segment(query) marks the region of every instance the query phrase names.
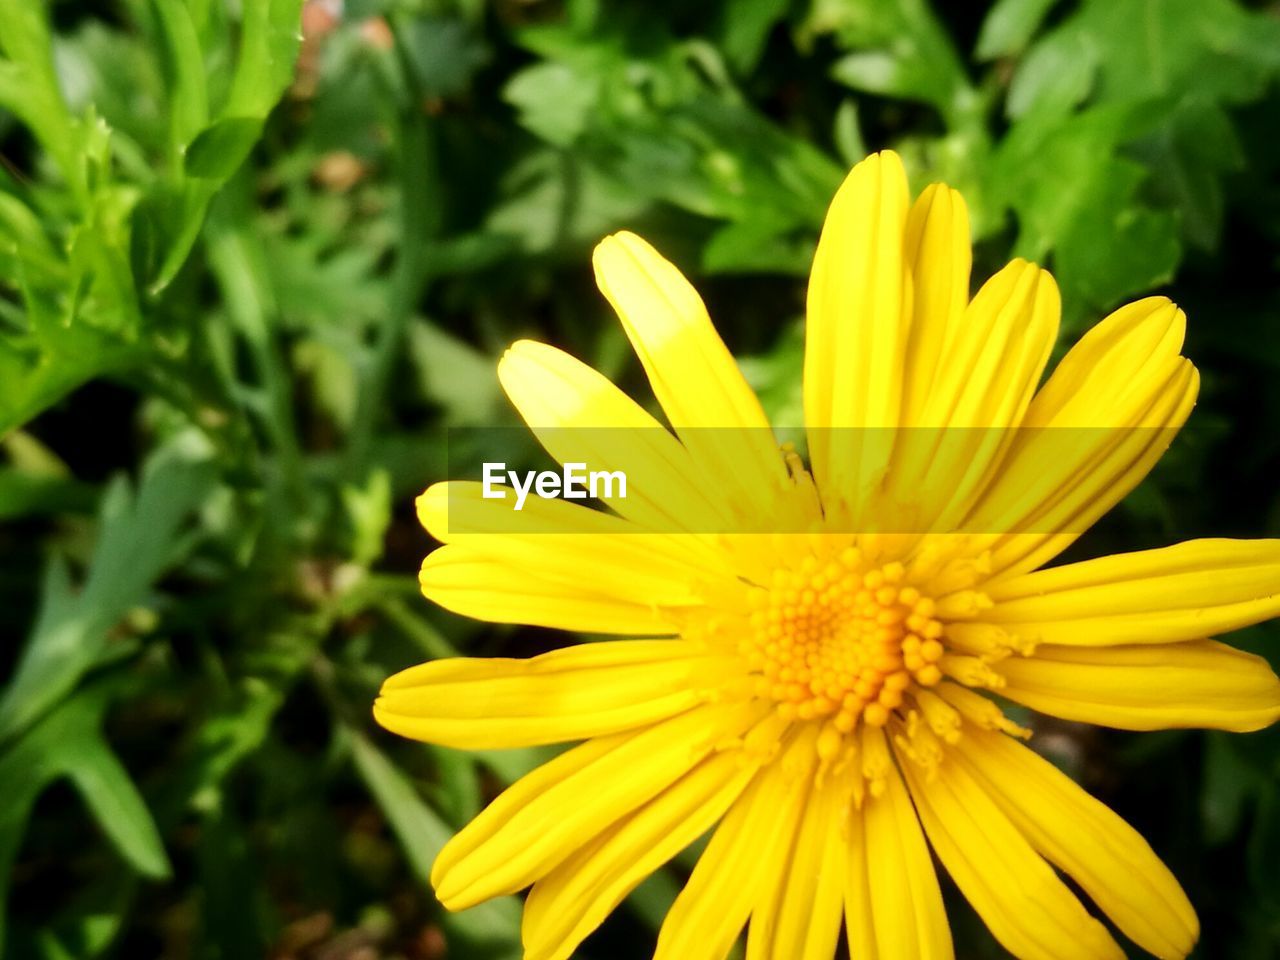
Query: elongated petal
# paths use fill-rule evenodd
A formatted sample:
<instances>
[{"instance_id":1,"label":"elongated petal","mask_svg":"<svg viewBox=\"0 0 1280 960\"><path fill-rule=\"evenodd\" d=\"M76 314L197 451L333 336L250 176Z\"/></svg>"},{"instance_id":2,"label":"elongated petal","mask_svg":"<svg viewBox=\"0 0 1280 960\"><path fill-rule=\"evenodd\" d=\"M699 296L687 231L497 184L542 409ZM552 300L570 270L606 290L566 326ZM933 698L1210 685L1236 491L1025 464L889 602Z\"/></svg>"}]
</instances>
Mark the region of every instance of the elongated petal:
<instances>
[{"instance_id":1,"label":"elongated petal","mask_svg":"<svg viewBox=\"0 0 1280 960\"><path fill-rule=\"evenodd\" d=\"M589 470L621 470L628 479L628 496L609 503L621 516L658 529L712 530L723 513L719 499L708 495L710 489L692 457L666 428L600 373L553 346L521 340L509 349L499 364L499 378L507 394L544 447L561 463L584 462Z\"/></svg>"},{"instance_id":2,"label":"elongated petal","mask_svg":"<svg viewBox=\"0 0 1280 960\"><path fill-rule=\"evenodd\" d=\"M1150 730L1174 728L1209 728L1243 732L1260 729L1280 719L1280 682L1266 660L1211 640L1168 644L1095 647L1040 646L1029 658L1012 657L995 668L1008 679L1000 694L1043 713L1083 722L1132 730Z\"/></svg>"},{"instance_id":3,"label":"elongated petal","mask_svg":"<svg viewBox=\"0 0 1280 960\"><path fill-rule=\"evenodd\" d=\"M415 739L463 749L494 749L586 739L650 725L707 701L744 672L740 657L709 653L705 647L676 640L628 640L572 646L526 660L466 658L441 659L405 670L387 680L374 707L375 718L386 729Z\"/></svg>"},{"instance_id":4,"label":"elongated petal","mask_svg":"<svg viewBox=\"0 0 1280 960\"><path fill-rule=\"evenodd\" d=\"M1149 404L1148 393L1152 376L1158 381L1183 348L1187 318L1167 297L1150 297L1122 306L1084 334L1059 365L1038 395L1027 419L1029 426L1090 427L1114 423L1117 405L1122 421L1141 413Z\"/></svg>"},{"instance_id":5,"label":"elongated petal","mask_svg":"<svg viewBox=\"0 0 1280 960\"><path fill-rule=\"evenodd\" d=\"M1074 879L1123 932L1145 950L1164 960L1181 960L1191 951L1200 933L1195 911L1173 875L1134 829L1041 756L1002 734L971 728L957 745L958 758L981 782L999 806L1038 851Z\"/></svg>"},{"instance_id":6,"label":"elongated petal","mask_svg":"<svg viewBox=\"0 0 1280 960\"><path fill-rule=\"evenodd\" d=\"M922 414L922 422L911 426L1002 427L1020 421L1032 398L1056 338L1060 314L1060 295L1051 276L1034 264L1016 259L985 283L966 310L962 321L950 334L944 346L944 361L940 364Z\"/></svg>"},{"instance_id":7,"label":"elongated petal","mask_svg":"<svg viewBox=\"0 0 1280 960\"><path fill-rule=\"evenodd\" d=\"M690 534L648 534L621 518L562 500L529 497L519 512L512 510L510 500L485 499L480 483L454 481L433 485L417 501L419 517L429 532L449 545L430 554L422 566L420 581L425 596L451 610L480 619L611 633L665 634L673 629L662 608L688 608L703 605L709 585L730 589L737 581L723 551L714 550L704 538Z\"/></svg>"},{"instance_id":8,"label":"elongated petal","mask_svg":"<svg viewBox=\"0 0 1280 960\"><path fill-rule=\"evenodd\" d=\"M726 562L724 552L708 538L692 534L650 533L622 518L569 501L530 496L519 511L513 509L514 500L485 498L483 483L450 481L432 485L416 502L420 522L434 536L446 543L465 543L477 553L505 560L515 570L528 567L547 577L561 576L580 582L582 569L591 569L601 583L605 572L620 571L628 586L665 603L677 581L684 581L686 590L675 589L674 595L688 597L690 580L735 579L735 573Z\"/></svg>"},{"instance_id":9,"label":"elongated petal","mask_svg":"<svg viewBox=\"0 0 1280 960\"><path fill-rule=\"evenodd\" d=\"M802 794L796 801L780 810L771 828L778 836L774 867L766 878L751 908L746 944L745 960L770 960L779 954L775 952L780 918L784 902L793 892L789 889L794 873L802 867L796 860L797 851L807 814L815 804L815 784L806 776L799 785ZM837 937L839 917L838 911L832 918L836 921Z\"/></svg>"},{"instance_id":10,"label":"elongated petal","mask_svg":"<svg viewBox=\"0 0 1280 960\"><path fill-rule=\"evenodd\" d=\"M678 269L638 236L624 232L606 238L597 246L594 257L597 283L617 313L663 410L703 474L721 484L724 492L743 510L769 509L787 475L764 412L729 351L713 327L700 297Z\"/></svg>"},{"instance_id":11,"label":"elongated petal","mask_svg":"<svg viewBox=\"0 0 1280 960\"><path fill-rule=\"evenodd\" d=\"M641 636L672 634L676 629L661 609L629 595L605 591L583 577L575 584L539 575L531 570L513 569L509 562L480 554L462 544L440 547L425 558L419 576L422 593L429 599L452 612L492 622L524 624L583 632Z\"/></svg>"},{"instance_id":12,"label":"elongated petal","mask_svg":"<svg viewBox=\"0 0 1280 960\"><path fill-rule=\"evenodd\" d=\"M486 496L483 482L447 481L431 485L415 502L419 521L432 536L445 543L468 542L479 551L519 563L533 548L538 566L544 570L548 552L567 554L576 546L584 550L632 551L626 560L664 569L678 568L682 576L701 569L732 579L733 575L722 555L709 538L691 534L652 532L621 517L565 499L540 497L530 492L517 511L515 492L495 483L491 492L502 496ZM590 557L579 557L573 563L595 560ZM541 549L553 543L556 550Z\"/></svg>"},{"instance_id":13,"label":"elongated petal","mask_svg":"<svg viewBox=\"0 0 1280 960\"><path fill-rule=\"evenodd\" d=\"M1181 312L1164 298L1151 298L1120 309L1094 328L1069 352L1031 404L1009 452L963 525L970 531L993 535L993 564L1000 576L1013 577L1048 562L1137 485L1167 448L1191 411L1198 389L1198 374L1179 354L1186 320Z\"/></svg>"},{"instance_id":14,"label":"elongated petal","mask_svg":"<svg viewBox=\"0 0 1280 960\"><path fill-rule=\"evenodd\" d=\"M912 801L897 771L891 771L887 777L885 794L867 804L864 811L867 860L871 873L868 878L868 887L879 953L883 957L911 957L920 960L944 960L954 956L949 928L934 866Z\"/></svg>"},{"instance_id":15,"label":"elongated petal","mask_svg":"<svg viewBox=\"0 0 1280 960\"><path fill-rule=\"evenodd\" d=\"M1043 570L994 584L989 594L997 605L984 617L1029 640L1054 644L1087 646L1184 641L1233 630L1280 615L1280 541L1196 540L1160 549L1111 556Z\"/></svg>"},{"instance_id":16,"label":"elongated petal","mask_svg":"<svg viewBox=\"0 0 1280 960\"><path fill-rule=\"evenodd\" d=\"M914 529L952 529L990 480L1001 456L1017 438L1011 429L1021 423L1057 336L1061 300L1052 277L1035 265L1021 260L1013 262L985 283L958 323L949 331L943 346L944 360L933 374L927 398L898 438L893 467L886 479L892 511L916 510Z\"/></svg>"},{"instance_id":17,"label":"elongated petal","mask_svg":"<svg viewBox=\"0 0 1280 960\"><path fill-rule=\"evenodd\" d=\"M910 284L904 260L904 238L908 209L907 176L897 155L888 151L867 158L853 169L833 199L821 234L808 286L804 384L804 404L814 476L829 512L835 510L843 497L857 496L882 473L888 462L882 450L869 459L861 448L866 438L861 428L891 428L899 426L902 402L904 361L910 316Z\"/></svg>"},{"instance_id":18,"label":"elongated petal","mask_svg":"<svg viewBox=\"0 0 1280 960\"><path fill-rule=\"evenodd\" d=\"M775 922L772 926L767 958L789 957L798 960L832 960L840 937L847 856L845 848L847 837L843 822L846 816L847 790L837 777L828 776L814 789L793 848L789 871L785 878Z\"/></svg>"},{"instance_id":19,"label":"elongated petal","mask_svg":"<svg viewBox=\"0 0 1280 960\"><path fill-rule=\"evenodd\" d=\"M969 218L965 202L959 192L942 184L934 184L925 189L910 209L906 228L905 257L913 288L911 323L909 329L901 422L905 427L936 426L924 418L925 409L934 393L935 376L946 362L945 347L961 326L969 299L972 255Z\"/></svg>"},{"instance_id":20,"label":"elongated petal","mask_svg":"<svg viewBox=\"0 0 1280 960\"><path fill-rule=\"evenodd\" d=\"M812 737L794 739L778 762L761 773L728 812L703 853L688 882L670 910L660 932L654 960L720 960L727 954L772 878L785 867L792 834L778 825L793 822L807 793L814 754Z\"/></svg>"},{"instance_id":21,"label":"elongated petal","mask_svg":"<svg viewBox=\"0 0 1280 960\"><path fill-rule=\"evenodd\" d=\"M1094 919L976 780L957 763L941 762L936 777L926 783L914 764L905 763L903 769L931 845L958 886L1002 945L1021 960L1124 960L1124 954L1101 923Z\"/></svg>"},{"instance_id":22,"label":"elongated petal","mask_svg":"<svg viewBox=\"0 0 1280 960\"><path fill-rule=\"evenodd\" d=\"M854 958L879 958L874 917L871 899L871 870L866 843L866 825L862 809L852 810L847 820L849 835L845 848L846 866L844 890L844 911L849 955Z\"/></svg>"},{"instance_id":23,"label":"elongated petal","mask_svg":"<svg viewBox=\"0 0 1280 960\"><path fill-rule=\"evenodd\" d=\"M756 774L757 767L732 750L710 756L688 774L629 816L624 818L535 883L525 903L522 931L526 960L567 960L581 943L637 885L713 825Z\"/></svg>"},{"instance_id":24,"label":"elongated petal","mask_svg":"<svg viewBox=\"0 0 1280 960\"><path fill-rule=\"evenodd\" d=\"M454 911L494 897L516 892L541 877L630 812L643 805L703 760L715 747L740 735L760 715L758 707L734 703L700 707L640 731L589 741L514 783L444 847L433 866L432 883L441 902Z\"/></svg>"}]
</instances>

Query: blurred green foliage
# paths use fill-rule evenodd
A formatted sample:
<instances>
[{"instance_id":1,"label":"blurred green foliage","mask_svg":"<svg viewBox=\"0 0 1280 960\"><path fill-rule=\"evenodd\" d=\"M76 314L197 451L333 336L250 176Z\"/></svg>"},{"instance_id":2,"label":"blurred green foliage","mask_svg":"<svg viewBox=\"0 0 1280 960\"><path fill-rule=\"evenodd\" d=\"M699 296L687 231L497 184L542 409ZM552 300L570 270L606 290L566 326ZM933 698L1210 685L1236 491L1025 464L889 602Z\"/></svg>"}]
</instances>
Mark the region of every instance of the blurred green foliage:
<instances>
[{"instance_id":1,"label":"blurred green foliage","mask_svg":"<svg viewBox=\"0 0 1280 960\"><path fill-rule=\"evenodd\" d=\"M1047 263L1064 289L1064 343L1125 297L1167 289L1190 313L1189 351L1206 380L1189 436L1083 549L1134 549L1186 535L1280 535L1280 12L1231 0L1002 0L985 8L907 0L718 0L705 4L521 0L244 0L0 1L0 621L10 639L0 654L0 932L5 957L518 957L518 905L514 899L443 917L426 884L435 850L498 789L546 756L530 749L476 757L399 742L373 728L367 710L382 677L415 661L463 651L525 655L560 641L544 631L492 628L447 617L418 597L413 571L429 543L414 525L410 497L444 474L446 427L512 422L493 375L497 354L519 335L555 341L634 388L638 372L590 279L589 248L602 234L624 226L645 233L692 274L777 422L798 423L803 280L826 204L845 170L872 148L901 150L917 187L942 178L964 191L973 211L979 279L1016 254ZM1280 742L1275 734L1123 736L1043 722L1043 748L1141 828L1184 880L1205 921L1201 957L1266 959L1280 954ZM639 889L582 955L643 958L689 856ZM947 891L962 957L1001 955L965 905ZM1236 639L1275 658L1280 635L1263 625Z\"/></svg>"}]
</instances>

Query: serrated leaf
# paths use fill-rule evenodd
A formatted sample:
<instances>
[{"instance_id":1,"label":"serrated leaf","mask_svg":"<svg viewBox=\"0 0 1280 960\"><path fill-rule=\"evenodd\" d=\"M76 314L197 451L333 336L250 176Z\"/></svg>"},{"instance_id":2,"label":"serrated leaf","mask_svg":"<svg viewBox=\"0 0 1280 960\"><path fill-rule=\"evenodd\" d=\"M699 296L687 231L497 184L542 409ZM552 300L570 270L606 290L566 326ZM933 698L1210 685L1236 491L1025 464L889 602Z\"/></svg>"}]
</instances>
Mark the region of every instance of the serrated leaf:
<instances>
[{"instance_id":1,"label":"serrated leaf","mask_svg":"<svg viewBox=\"0 0 1280 960\"><path fill-rule=\"evenodd\" d=\"M100 725L113 688L110 679L86 688L63 702L0 753L0 955L4 954L6 903L12 867L36 799L55 780L69 776L77 785L99 825L121 854L140 871L155 877L167 876L170 868L155 823L124 770L102 737Z\"/></svg>"},{"instance_id":2,"label":"serrated leaf","mask_svg":"<svg viewBox=\"0 0 1280 960\"><path fill-rule=\"evenodd\" d=\"M962 63L948 34L929 5L915 0L821 0L813 5L802 33L833 33L842 47L853 52L836 63L832 70L834 78L858 90L928 102L954 121L974 97Z\"/></svg>"},{"instance_id":3,"label":"serrated leaf","mask_svg":"<svg viewBox=\"0 0 1280 960\"><path fill-rule=\"evenodd\" d=\"M541 62L530 66L516 73L503 90L504 99L517 108L521 124L537 136L559 146L569 146L583 133L600 98L601 79L598 75L581 72L563 63Z\"/></svg>"},{"instance_id":4,"label":"serrated leaf","mask_svg":"<svg viewBox=\"0 0 1280 960\"><path fill-rule=\"evenodd\" d=\"M0 699L0 743L14 735L67 694L103 652L109 630L134 606L142 601L144 593L174 557L180 525L211 488L216 472L211 462L192 460L174 449L165 449L149 462L135 497L122 477L110 485L103 499L100 514L101 527L84 586L78 594L72 594L64 562L52 560L37 620L12 679Z\"/></svg>"}]
</instances>

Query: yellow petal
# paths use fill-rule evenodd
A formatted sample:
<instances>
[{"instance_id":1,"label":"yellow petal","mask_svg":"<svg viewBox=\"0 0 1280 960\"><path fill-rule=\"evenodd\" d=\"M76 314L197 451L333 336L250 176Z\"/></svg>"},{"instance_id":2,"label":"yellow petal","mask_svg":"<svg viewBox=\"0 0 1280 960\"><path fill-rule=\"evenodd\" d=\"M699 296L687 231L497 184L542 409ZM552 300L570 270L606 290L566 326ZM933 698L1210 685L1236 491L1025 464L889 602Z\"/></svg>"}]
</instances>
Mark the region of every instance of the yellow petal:
<instances>
[{"instance_id":1,"label":"yellow petal","mask_svg":"<svg viewBox=\"0 0 1280 960\"><path fill-rule=\"evenodd\" d=\"M855 166L833 199L819 240L808 287L803 393L811 461L818 487L830 513L846 498L860 499L865 489L878 480L886 465L885 451L877 450L868 458L862 449L869 437L862 428L893 428L899 426L903 389L904 358L909 332L911 287L904 259L908 198L906 175L898 155L888 151L874 155Z\"/></svg>"},{"instance_id":2,"label":"yellow petal","mask_svg":"<svg viewBox=\"0 0 1280 960\"><path fill-rule=\"evenodd\" d=\"M774 867L767 876L751 909L747 936L745 960L770 960L778 956L793 956L794 954L776 952L779 922L784 900L792 895L791 884L793 872L802 869L802 865L796 862L797 847L807 812L815 805L813 784L807 776L800 786L803 792L796 802L778 811L771 828L779 838ZM828 918L835 921L834 932L838 940L839 910ZM806 907L812 909L813 903L807 902ZM830 951L824 960L830 960Z\"/></svg>"},{"instance_id":3,"label":"yellow petal","mask_svg":"<svg viewBox=\"0 0 1280 960\"><path fill-rule=\"evenodd\" d=\"M760 708L747 702L702 706L640 731L592 740L559 757L513 784L444 847L433 866L432 883L441 902L451 910L463 909L490 898L515 892L534 882L630 812L643 805L689 771L717 747L742 734L760 714Z\"/></svg>"},{"instance_id":4,"label":"yellow petal","mask_svg":"<svg viewBox=\"0 0 1280 960\"><path fill-rule=\"evenodd\" d=\"M760 403L711 323L702 300L680 271L637 235L624 232L607 237L595 249L594 262L598 286L615 309L642 364L657 399L704 477L713 479L742 511L768 510L788 476Z\"/></svg>"},{"instance_id":5,"label":"yellow petal","mask_svg":"<svg viewBox=\"0 0 1280 960\"><path fill-rule=\"evenodd\" d=\"M892 770L886 780L886 792L864 807L867 866L869 870L868 887L879 956L942 960L954 956L949 928L934 866L916 813L906 788L897 772Z\"/></svg>"},{"instance_id":6,"label":"yellow petal","mask_svg":"<svg viewBox=\"0 0 1280 960\"><path fill-rule=\"evenodd\" d=\"M793 822L807 794L814 755L813 737L801 737L795 738L775 764L761 772L731 808L703 852L687 884L670 909L660 932L653 960L723 960L772 878L785 868L792 833L777 826Z\"/></svg>"},{"instance_id":7,"label":"yellow petal","mask_svg":"<svg viewBox=\"0 0 1280 960\"><path fill-rule=\"evenodd\" d=\"M1034 398L1007 454L964 525L966 530L993 536L993 564L1005 576L1015 576L1046 564L1137 485L1163 453L1191 411L1198 389L1198 374L1179 354L1186 320L1181 312L1164 298L1152 298L1121 308L1088 333L1064 358L1043 389Z\"/></svg>"},{"instance_id":8,"label":"yellow petal","mask_svg":"<svg viewBox=\"0 0 1280 960\"><path fill-rule=\"evenodd\" d=\"M530 341L519 341L506 352L497 369L503 388L544 447L559 463L585 463L588 470L621 470L628 479L628 497L610 501L610 506L624 517L659 530L684 529L703 531L722 528L725 521L720 501L713 496L695 461L670 432L602 374L554 347Z\"/></svg>"},{"instance_id":9,"label":"yellow petal","mask_svg":"<svg viewBox=\"0 0 1280 960\"><path fill-rule=\"evenodd\" d=\"M930 379L928 395L898 438L893 467L886 480L892 510L899 513L915 508L911 531L953 529L991 478L1000 458L1017 436L1012 429L1022 421L1056 339L1060 313L1060 296L1052 277L1034 264L1017 259L985 283L958 323L948 332L943 344L943 359Z\"/></svg>"},{"instance_id":10,"label":"yellow petal","mask_svg":"<svg viewBox=\"0 0 1280 960\"><path fill-rule=\"evenodd\" d=\"M1022 960L1124 960L1124 954L1103 925L1093 918L975 779L958 764L944 761L929 783L913 763L902 766L930 843L952 878L998 940L1008 950Z\"/></svg>"},{"instance_id":11,"label":"yellow petal","mask_svg":"<svg viewBox=\"0 0 1280 960\"><path fill-rule=\"evenodd\" d=\"M996 606L983 617L1026 639L1044 643L1086 646L1184 641L1233 630L1280 615L1280 541L1210 539L1187 542L1164 548L1112 556L1046 569L997 583L988 591Z\"/></svg>"},{"instance_id":12,"label":"yellow petal","mask_svg":"<svg viewBox=\"0 0 1280 960\"><path fill-rule=\"evenodd\" d=\"M844 892L844 908L849 956L855 958L879 958L874 917L871 899L871 871L866 844L866 829L863 809L853 809L847 819L849 835L845 848L846 866Z\"/></svg>"},{"instance_id":13,"label":"yellow petal","mask_svg":"<svg viewBox=\"0 0 1280 960\"><path fill-rule=\"evenodd\" d=\"M539 564L546 562L548 552L568 552L576 545L587 550L630 551L626 562L679 568L682 576L698 570L709 570L733 578L722 551L709 538L690 534L650 531L626 519L567 499L539 497L531 491L517 511L514 491L494 487L503 497L485 497L483 482L454 480L434 484L414 501L420 523L434 538L446 543L467 541L479 551L519 562L533 546ZM556 544L556 551L543 549L548 544ZM575 564L589 559L581 556Z\"/></svg>"},{"instance_id":14,"label":"yellow petal","mask_svg":"<svg viewBox=\"0 0 1280 960\"><path fill-rule=\"evenodd\" d=\"M1016 259L985 283L966 310L962 321L949 335L920 422L910 426L941 426L974 427L999 426L1020 422L1037 385L1057 335L1060 312L1060 296L1052 277L1033 263Z\"/></svg>"},{"instance_id":15,"label":"yellow petal","mask_svg":"<svg viewBox=\"0 0 1280 960\"><path fill-rule=\"evenodd\" d=\"M402 671L387 680L374 707L374 718L386 729L411 738L462 749L496 749L586 739L649 725L705 702L744 671L740 656L711 654L702 646L675 640L625 640L568 647L526 660L495 658L455 658L434 661Z\"/></svg>"},{"instance_id":16,"label":"yellow petal","mask_svg":"<svg viewBox=\"0 0 1280 960\"><path fill-rule=\"evenodd\" d=\"M733 750L711 756L636 812L626 817L562 863L534 885L525 903L522 931L526 960L567 960L581 943L637 885L713 825L748 784L758 769Z\"/></svg>"},{"instance_id":17,"label":"yellow petal","mask_svg":"<svg viewBox=\"0 0 1280 960\"><path fill-rule=\"evenodd\" d=\"M966 204L959 192L942 184L933 184L925 190L911 207L906 226L905 257L913 286L912 315L909 332L901 423L908 427L931 425L923 418L925 408L933 394L934 379L945 360L945 346L960 328L969 299L971 260L970 224Z\"/></svg>"},{"instance_id":18,"label":"yellow petal","mask_svg":"<svg viewBox=\"0 0 1280 960\"><path fill-rule=\"evenodd\" d=\"M480 619L612 633L664 634L674 631L663 609L701 607L710 589L733 590L738 580L725 552L712 546L709 538L691 534L644 533L627 520L566 501L530 497L519 512L513 511L508 500L484 499L480 483L455 481L433 485L417 501L419 517L428 531L449 544L427 556L419 579L425 596L450 610Z\"/></svg>"},{"instance_id":19,"label":"yellow petal","mask_svg":"<svg viewBox=\"0 0 1280 960\"><path fill-rule=\"evenodd\" d=\"M846 838L843 826L848 803L848 790L836 776L828 775L814 789L792 851L789 869L779 894L779 906L769 939L760 938L768 947L764 955L769 958L789 957L798 960L831 960L839 943L847 857L845 850ZM751 935L757 935L754 918Z\"/></svg>"},{"instance_id":20,"label":"yellow petal","mask_svg":"<svg viewBox=\"0 0 1280 960\"><path fill-rule=\"evenodd\" d=\"M1011 657L995 668L1009 681L1000 691L1003 696L1044 713L1073 720L1131 730L1204 727L1239 732L1258 730L1280 718L1280 682L1265 659L1214 641L1206 640L1171 644L1095 647L1040 646L1029 658Z\"/></svg>"},{"instance_id":21,"label":"yellow petal","mask_svg":"<svg viewBox=\"0 0 1280 960\"><path fill-rule=\"evenodd\" d=\"M602 591L584 577L576 584L541 576L532 570L513 570L507 561L486 556L460 543L439 548L425 558L419 576L423 596L458 614L497 623L516 623L582 632L643 636L673 634L677 628L663 611L636 598Z\"/></svg>"},{"instance_id":22,"label":"yellow petal","mask_svg":"<svg viewBox=\"0 0 1280 960\"><path fill-rule=\"evenodd\" d=\"M1161 960L1181 960L1191 951L1200 933L1195 911L1174 876L1133 828L1046 760L1024 746L999 733L969 729L957 747L959 758L1039 853L1070 875L1128 937Z\"/></svg>"},{"instance_id":23,"label":"yellow petal","mask_svg":"<svg viewBox=\"0 0 1280 960\"><path fill-rule=\"evenodd\" d=\"M1119 405L1122 423L1148 406L1149 379L1161 379L1179 355L1185 338L1186 317L1180 309L1165 297L1150 297L1122 306L1088 331L1065 356L1039 394L1027 419L1030 426L1087 427L1112 424L1117 418L1113 410Z\"/></svg>"}]
</instances>

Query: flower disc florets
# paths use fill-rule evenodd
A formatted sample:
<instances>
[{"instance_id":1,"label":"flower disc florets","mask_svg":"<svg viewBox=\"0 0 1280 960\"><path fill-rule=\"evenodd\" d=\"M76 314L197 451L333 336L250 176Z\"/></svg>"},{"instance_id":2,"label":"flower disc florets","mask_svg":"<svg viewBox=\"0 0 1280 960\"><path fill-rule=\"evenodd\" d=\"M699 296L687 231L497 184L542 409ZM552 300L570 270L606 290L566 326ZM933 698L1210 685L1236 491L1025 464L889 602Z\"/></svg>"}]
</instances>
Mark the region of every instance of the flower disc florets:
<instances>
[{"instance_id":1,"label":"flower disc florets","mask_svg":"<svg viewBox=\"0 0 1280 960\"><path fill-rule=\"evenodd\" d=\"M935 618L935 602L904 581L906 569L901 562L867 566L858 547L849 547L824 564L811 554L797 569L775 571L769 588L752 591L751 633L740 646L752 669L759 672L756 694L776 700L783 715L804 720L830 716L835 729L845 734L853 730L860 719L874 726L883 727L913 684L931 688L943 678L938 663L944 652L942 623Z\"/></svg>"}]
</instances>

